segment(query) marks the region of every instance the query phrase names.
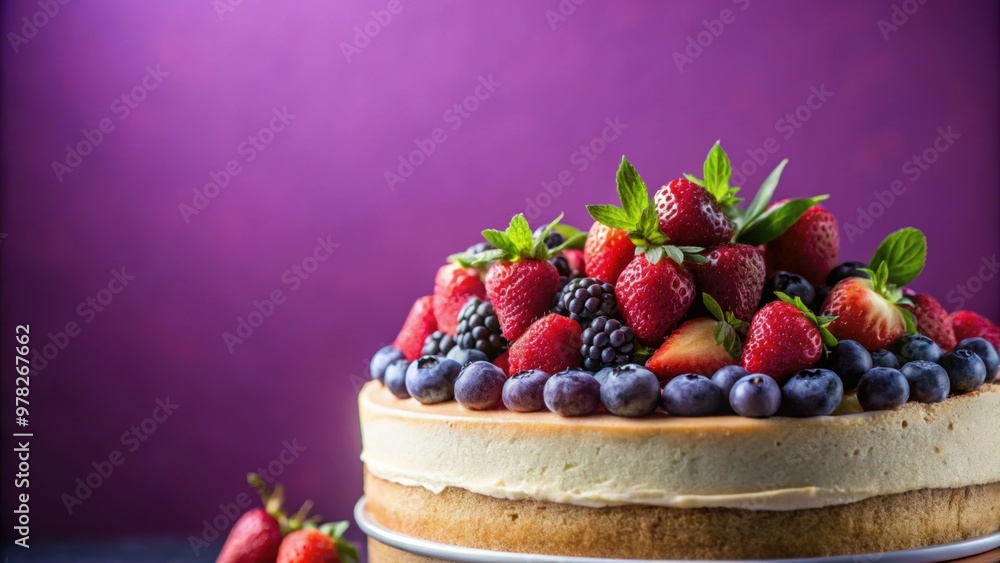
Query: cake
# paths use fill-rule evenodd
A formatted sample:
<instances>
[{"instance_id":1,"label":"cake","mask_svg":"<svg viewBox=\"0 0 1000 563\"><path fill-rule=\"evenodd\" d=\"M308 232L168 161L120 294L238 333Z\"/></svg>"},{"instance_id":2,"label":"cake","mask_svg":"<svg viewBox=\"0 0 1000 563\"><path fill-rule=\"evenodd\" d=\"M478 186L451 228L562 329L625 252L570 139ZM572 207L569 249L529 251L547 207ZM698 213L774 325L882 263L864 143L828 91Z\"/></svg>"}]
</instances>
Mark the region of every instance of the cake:
<instances>
[{"instance_id":1,"label":"cake","mask_svg":"<svg viewBox=\"0 0 1000 563\"><path fill-rule=\"evenodd\" d=\"M921 548L983 537L1000 530L1000 327L970 310L948 313L933 297L907 289L923 268L928 242L917 229L905 228L888 236L869 261L840 263L836 221L816 197L769 203L784 161L743 209L729 180L729 159L717 142L707 158L702 179L688 175L668 183L650 200L645 184L626 159L615 176L621 205L587 206L596 223L586 234L555 222L533 232L519 215L505 231L484 230L485 241L451 257L434 280L434 294L416 300L395 342L376 353L359 398L367 516L387 530L433 542L502 552L625 559L750 559L868 554ZM432 560L369 539L371 562Z\"/></svg>"}]
</instances>

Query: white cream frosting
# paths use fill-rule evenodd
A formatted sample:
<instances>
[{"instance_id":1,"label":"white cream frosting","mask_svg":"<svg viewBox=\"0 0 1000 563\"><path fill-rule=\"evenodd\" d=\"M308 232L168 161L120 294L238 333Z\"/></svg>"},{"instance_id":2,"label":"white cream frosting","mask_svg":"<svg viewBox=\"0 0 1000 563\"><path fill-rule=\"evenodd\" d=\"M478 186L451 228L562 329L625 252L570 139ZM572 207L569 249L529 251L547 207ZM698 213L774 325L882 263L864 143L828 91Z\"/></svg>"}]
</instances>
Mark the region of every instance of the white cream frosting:
<instances>
[{"instance_id":1,"label":"white cream frosting","mask_svg":"<svg viewBox=\"0 0 1000 563\"><path fill-rule=\"evenodd\" d=\"M635 420L602 415L568 420L549 413L473 412L452 403L429 406L393 398L379 383L368 383L359 398L363 444L362 460L372 475L407 486L420 486L437 493L450 486L485 495L515 500L530 499L592 507L632 504L677 507L722 507L777 511L805 509L855 502L869 497L932 488L954 488L1000 481L1000 385L986 385L978 392L931 405L909 403L899 410L802 419L776 418L761 420L737 417L675 418L664 415Z\"/></svg>"}]
</instances>

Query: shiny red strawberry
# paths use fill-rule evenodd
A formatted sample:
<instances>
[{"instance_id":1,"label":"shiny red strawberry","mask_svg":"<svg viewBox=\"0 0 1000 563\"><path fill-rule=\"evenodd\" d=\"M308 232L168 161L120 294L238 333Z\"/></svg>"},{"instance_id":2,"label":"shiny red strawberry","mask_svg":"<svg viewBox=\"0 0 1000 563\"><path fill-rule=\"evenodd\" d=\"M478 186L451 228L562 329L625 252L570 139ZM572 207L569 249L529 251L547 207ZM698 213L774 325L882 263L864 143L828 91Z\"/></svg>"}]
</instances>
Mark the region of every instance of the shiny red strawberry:
<instances>
[{"instance_id":1,"label":"shiny red strawberry","mask_svg":"<svg viewBox=\"0 0 1000 563\"><path fill-rule=\"evenodd\" d=\"M704 263L692 264L689 267L699 290L714 297L724 311L731 311L739 319L749 322L759 305L766 278L764 260L758 249L750 245L733 243L721 245L701 253L708 261Z\"/></svg>"},{"instance_id":2,"label":"shiny red strawberry","mask_svg":"<svg viewBox=\"0 0 1000 563\"><path fill-rule=\"evenodd\" d=\"M217 559L217 563L271 563L275 561L283 537L278 521L263 508L255 508L243 514L236 522L230 532L220 554Z\"/></svg>"},{"instance_id":3,"label":"shiny red strawberry","mask_svg":"<svg viewBox=\"0 0 1000 563\"><path fill-rule=\"evenodd\" d=\"M549 261L551 256L580 241L582 234L567 239L557 247L549 249L544 240L559 221L561 216L535 235L523 215L517 214L511 221L507 231L483 230L483 236L497 248L482 254L482 260L495 260L487 273L485 286L488 299L492 302L505 338L512 342L518 339L534 321L548 313L559 283L559 273Z\"/></svg>"},{"instance_id":4,"label":"shiny red strawberry","mask_svg":"<svg viewBox=\"0 0 1000 563\"><path fill-rule=\"evenodd\" d=\"M286 536L282 542L277 557L277 563L346 563L359 560L357 550L341 536L348 526L347 521L331 524L326 524L318 528L310 527L294 532Z\"/></svg>"},{"instance_id":5,"label":"shiny red strawberry","mask_svg":"<svg viewBox=\"0 0 1000 563\"><path fill-rule=\"evenodd\" d=\"M998 349L1000 349L1000 327L985 317L973 312L963 310L954 312L950 315L950 319L954 332L955 338L960 341L966 338L975 337L981 337L992 343Z\"/></svg>"},{"instance_id":6,"label":"shiny red strawberry","mask_svg":"<svg viewBox=\"0 0 1000 563\"><path fill-rule=\"evenodd\" d=\"M717 321L706 316L686 321L670 334L653 356L644 365L662 380L668 380L687 373L695 373L710 377L721 367L737 363L723 345L717 342L714 336Z\"/></svg>"},{"instance_id":7,"label":"shiny red strawberry","mask_svg":"<svg viewBox=\"0 0 1000 563\"><path fill-rule=\"evenodd\" d=\"M763 373L771 376L781 383L797 371L811 367L820 359L825 344L829 346L835 345L836 341L827 330L828 318L817 318L797 297L793 301L783 294L778 294L781 300L768 303L752 319L743 348L741 365L751 373Z\"/></svg>"},{"instance_id":8,"label":"shiny red strawberry","mask_svg":"<svg viewBox=\"0 0 1000 563\"><path fill-rule=\"evenodd\" d=\"M778 270L785 270L802 276L815 286L822 286L828 274L837 264L839 252L839 233L836 220L832 214L820 205L814 205L806 211L784 232L766 244L764 255L768 274Z\"/></svg>"},{"instance_id":9,"label":"shiny red strawberry","mask_svg":"<svg viewBox=\"0 0 1000 563\"><path fill-rule=\"evenodd\" d=\"M888 347L907 332L905 317L898 307L883 292L876 289L871 280L863 278L847 278L837 283L831 290L822 308L822 315L838 317L830 324L829 329L837 339L854 340L870 351Z\"/></svg>"},{"instance_id":10,"label":"shiny red strawberry","mask_svg":"<svg viewBox=\"0 0 1000 563\"><path fill-rule=\"evenodd\" d=\"M612 228L595 221L588 234L584 249L586 275L612 284L616 283L620 274L635 256L635 244L628 238L626 230Z\"/></svg>"},{"instance_id":11,"label":"shiny red strawberry","mask_svg":"<svg viewBox=\"0 0 1000 563\"><path fill-rule=\"evenodd\" d=\"M512 343L509 349L509 373L516 373L527 370L537 369L553 374L566 369L579 367L582 360L580 349L582 345L581 329L578 323L567 317L555 314L550 314L534 322L519 339Z\"/></svg>"},{"instance_id":12,"label":"shiny red strawberry","mask_svg":"<svg viewBox=\"0 0 1000 563\"><path fill-rule=\"evenodd\" d=\"M413 361L419 358L426 338L436 330L438 325L434 313L432 296L425 296L418 299L411 308L402 328L393 343L395 347L402 351L408 361Z\"/></svg>"},{"instance_id":13,"label":"shiny red strawberry","mask_svg":"<svg viewBox=\"0 0 1000 563\"><path fill-rule=\"evenodd\" d=\"M669 258L663 257L654 263L645 254L636 256L622 273L615 287L615 296L626 325L632 328L641 344L649 346L659 346L668 332L672 330L691 305L696 293L693 278L686 268Z\"/></svg>"},{"instance_id":14,"label":"shiny red strawberry","mask_svg":"<svg viewBox=\"0 0 1000 563\"><path fill-rule=\"evenodd\" d=\"M685 178L680 178L672 181L658 191L654 197L656 211L659 218L659 229L669 239L672 244L705 247L715 246L729 241L733 234L733 224L725 214L720 205L706 189Z\"/></svg>"},{"instance_id":15,"label":"shiny red strawberry","mask_svg":"<svg viewBox=\"0 0 1000 563\"><path fill-rule=\"evenodd\" d=\"M438 324L438 329L454 336L458 323L458 316L461 310L471 297L485 298L486 290L478 269L464 266L458 262L452 262L443 266L438 270L435 280L433 299L434 314Z\"/></svg>"},{"instance_id":16,"label":"shiny red strawberry","mask_svg":"<svg viewBox=\"0 0 1000 563\"><path fill-rule=\"evenodd\" d=\"M931 296L926 294L907 295L913 303L912 305L906 304L900 305L913 313L918 332L931 338L946 352L951 350L957 343L956 336L947 312L939 302Z\"/></svg>"}]
</instances>

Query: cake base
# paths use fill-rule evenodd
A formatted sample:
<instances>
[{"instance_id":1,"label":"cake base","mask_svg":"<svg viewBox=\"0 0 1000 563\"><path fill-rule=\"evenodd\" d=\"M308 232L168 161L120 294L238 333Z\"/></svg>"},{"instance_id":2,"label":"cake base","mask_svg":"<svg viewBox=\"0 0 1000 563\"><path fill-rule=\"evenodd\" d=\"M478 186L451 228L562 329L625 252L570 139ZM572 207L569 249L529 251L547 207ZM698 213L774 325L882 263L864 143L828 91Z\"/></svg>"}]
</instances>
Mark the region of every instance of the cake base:
<instances>
[{"instance_id":1,"label":"cake base","mask_svg":"<svg viewBox=\"0 0 1000 563\"><path fill-rule=\"evenodd\" d=\"M450 487L438 495L419 487L406 487L365 474L368 515L382 526L403 534L432 541L487 550L571 556L640 559L755 559L863 554L912 549L966 540L994 533L1000 528L1000 482L952 489L932 489L875 497L851 504L797 511L756 511L722 508L679 508L639 506L592 508L529 500L515 501L485 496ZM431 561L373 542L372 562Z\"/></svg>"}]
</instances>

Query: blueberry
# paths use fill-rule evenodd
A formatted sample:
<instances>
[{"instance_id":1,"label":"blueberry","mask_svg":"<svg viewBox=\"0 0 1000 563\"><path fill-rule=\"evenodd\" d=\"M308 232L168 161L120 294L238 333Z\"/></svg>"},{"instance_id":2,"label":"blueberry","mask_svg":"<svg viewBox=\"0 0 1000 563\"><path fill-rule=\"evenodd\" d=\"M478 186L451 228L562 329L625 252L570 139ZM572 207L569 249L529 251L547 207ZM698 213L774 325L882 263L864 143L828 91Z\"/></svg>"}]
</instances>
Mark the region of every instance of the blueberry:
<instances>
[{"instance_id":1,"label":"blueberry","mask_svg":"<svg viewBox=\"0 0 1000 563\"><path fill-rule=\"evenodd\" d=\"M685 374L674 378L668 382L663 391L662 396L663 408L672 415L689 417L708 416L718 413L723 403L723 396L721 390L711 379L699 374Z\"/></svg>"},{"instance_id":2,"label":"blueberry","mask_svg":"<svg viewBox=\"0 0 1000 563\"><path fill-rule=\"evenodd\" d=\"M583 371L570 369L553 375L545 384L543 395L545 404L550 411L565 417L582 416L590 414L600 406L601 386L592 374Z\"/></svg>"},{"instance_id":3,"label":"blueberry","mask_svg":"<svg viewBox=\"0 0 1000 563\"><path fill-rule=\"evenodd\" d=\"M601 369L597 371L594 375L595 379L597 379L599 383L603 385L604 383L617 366L610 366Z\"/></svg>"},{"instance_id":4,"label":"blueberry","mask_svg":"<svg viewBox=\"0 0 1000 563\"><path fill-rule=\"evenodd\" d=\"M862 375L873 367L872 357L864 347L855 341L851 340L841 340L831 351L826 361L825 366L834 371L840 376L846 389L852 389L856 387Z\"/></svg>"},{"instance_id":5,"label":"blueberry","mask_svg":"<svg viewBox=\"0 0 1000 563\"><path fill-rule=\"evenodd\" d=\"M721 368L712 375L711 380L720 390L723 398L721 410L731 412L728 399L732 388L737 381L750 373L740 365L729 365Z\"/></svg>"},{"instance_id":6,"label":"blueberry","mask_svg":"<svg viewBox=\"0 0 1000 563\"><path fill-rule=\"evenodd\" d=\"M916 360L904 364L900 370L907 380L910 387L910 393L909 400L924 403L933 403L940 402L946 399L950 391L950 381L946 370L939 365L930 361Z\"/></svg>"},{"instance_id":7,"label":"blueberry","mask_svg":"<svg viewBox=\"0 0 1000 563\"><path fill-rule=\"evenodd\" d=\"M565 242L565 237L559 232L555 230L551 230L544 240L546 246L550 249L555 248ZM533 237L539 237L544 230L544 227L539 227L534 230Z\"/></svg>"},{"instance_id":8,"label":"blueberry","mask_svg":"<svg viewBox=\"0 0 1000 563\"><path fill-rule=\"evenodd\" d=\"M947 373L950 381L951 392L955 394L963 394L976 390L985 382L987 370L984 362L974 351L966 349L959 349L948 353L941 358L940 363Z\"/></svg>"},{"instance_id":9,"label":"blueberry","mask_svg":"<svg viewBox=\"0 0 1000 563\"><path fill-rule=\"evenodd\" d=\"M477 361L469 364L462 369L455 383L454 392L455 398L462 406L474 410L485 410L495 408L501 401L503 387L507 379L502 369L487 361Z\"/></svg>"},{"instance_id":10,"label":"blueberry","mask_svg":"<svg viewBox=\"0 0 1000 563\"><path fill-rule=\"evenodd\" d=\"M858 385L857 396L859 402L865 411L886 410L895 410L907 402L910 394L910 385L905 375L897 369L886 367L874 367L863 375Z\"/></svg>"},{"instance_id":11,"label":"blueberry","mask_svg":"<svg viewBox=\"0 0 1000 563\"><path fill-rule=\"evenodd\" d=\"M958 343L955 350L963 349L967 349L972 351L981 358L984 363L986 370L986 375L985 382L989 383L994 381L1000 373L1000 355L992 343L980 337L972 337L964 339Z\"/></svg>"},{"instance_id":12,"label":"blueberry","mask_svg":"<svg viewBox=\"0 0 1000 563\"><path fill-rule=\"evenodd\" d=\"M455 382L461 370L461 365L456 361L436 356L424 356L409 365L406 372L405 383L407 392L418 401L425 404L433 404L453 400Z\"/></svg>"},{"instance_id":13,"label":"blueberry","mask_svg":"<svg viewBox=\"0 0 1000 563\"><path fill-rule=\"evenodd\" d=\"M408 399L410 395L406 388L405 379L406 373L410 363L404 359L400 359L390 364L386 369L384 379L384 383L391 393L398 398L403 399Z\"/></svg>"},{"instance_id":14,"label":"blueberry","mask_svg":"<svg viewBox=\"0 0 1000 563\"><path fill-rule=\"evenodd\" d=\"M926 336L919 334L907 334L902 337L896 342L897 352L903 362L908 362L916 360L922 360L931 362L935 362L939 361L943 353L941 349L933 340Z\"/></svg>"},{"instance_id":15,"label":"blueberry","mask_svg":"<svg viewBox=\"0 0 1000 563\"><path fill-rule=\"evenodd\" d=\"M458 363L462 366L468 365L474 362L488 362L489 358L487 354L482 351L475 349L466 349L455 346L448 353L446 357Z\"/></svg>"},{"instance_id":16,"label":"blueberry","mask_svg":"<svg viewBox=\"0 0 1000 563\"><path fill-rule=\"evenodd\" d=\"M815 288L804 278L796 274L785 271L779 270L769 276L766 281L762 296L762 303L768 303L777 300L775 292L782 292L792 297L800 297L803 302L807 307L813 304L815 297Z\"/></svg>"},{"instance_id":17,"label":"blueberry","mask_svg":"<svg viewBox=\"0 0 1000 563\"><path fill-rule=\"evenodd\" d=\"M394 362L405 358L403 352L394 346L385 346L376 352L373 356L370 363L370 374L372 379L384 382L384 378L387 367Z\"/></svg>"},{"instance_id":18,"label":"blueberry","mask_svg":"<svg viewBox=\"0 0 1000 563\"><path fill-rule=\"evenodd\" d=\"M749 417L764 418L772 416L778 412L781 401L781 390L776 381L768 375L762 374L750 374L737 381L731 389L729 400L731 406L736 413L742 416Z\"/></svg>"},{"instance_id":19,"label":"blueberry","mask_svg":"<svg viewBox=\"0 0 1000 563\"><path fill-rule=\"evenodd\" d=\"M846 262L839 265L829 272L826 281L827 285L832 287L844 279L852 277L871 278L868 273L860 271L860 269L869 267L864 262Z\"/></svg>"},{"instance_id":20,"label":"blueberry","mask_svg":"<svg viewBox=\"0 0 1000 563\"><path fill-rule=\"evenodd\" d=\"M794 374L784 385L782 389L782 403L784 412L791 416L799 417L826 416L832 414L840 404L843 397L844 386L838 374L828 369L804 369Z\"/></svg>"},{"instance_id":21,"label":"blueberry","mask_svg":"<svg viewBox=\"0 0 1000 563\"><path fill-rule=\"evenodd\" d=\"M898 369L902 363L894 353L888 350L882 349L871 352L872 363L873 367L880 367Z\"/></svg>"},{"instance_id":22,"label":"blueberry","mask_svg":"<svg viewBox=\"0 0 1000 563\"><path fill-rule=\"evenodd\" d=\"M516 373L504 383L502 393L502 401L506 408L515 412L535 412L545 409L543 394L544 387L547 380L553 376L540 370L529 370Z\"/></svg>"},{"instance_id":23,"label":"blueberry","mask_svg":"<svg viewBox=\"0 0 1000 563\"><path fill-rule=\"evenodd\" d=\"M640 365L632 364L612 368L603 381L599 381L601 402L609 412L617 416L632 417L642 417L651 414L657 407L660 401L660 388L658 379L653 373Z\"/></svg>"}]
</instances>

